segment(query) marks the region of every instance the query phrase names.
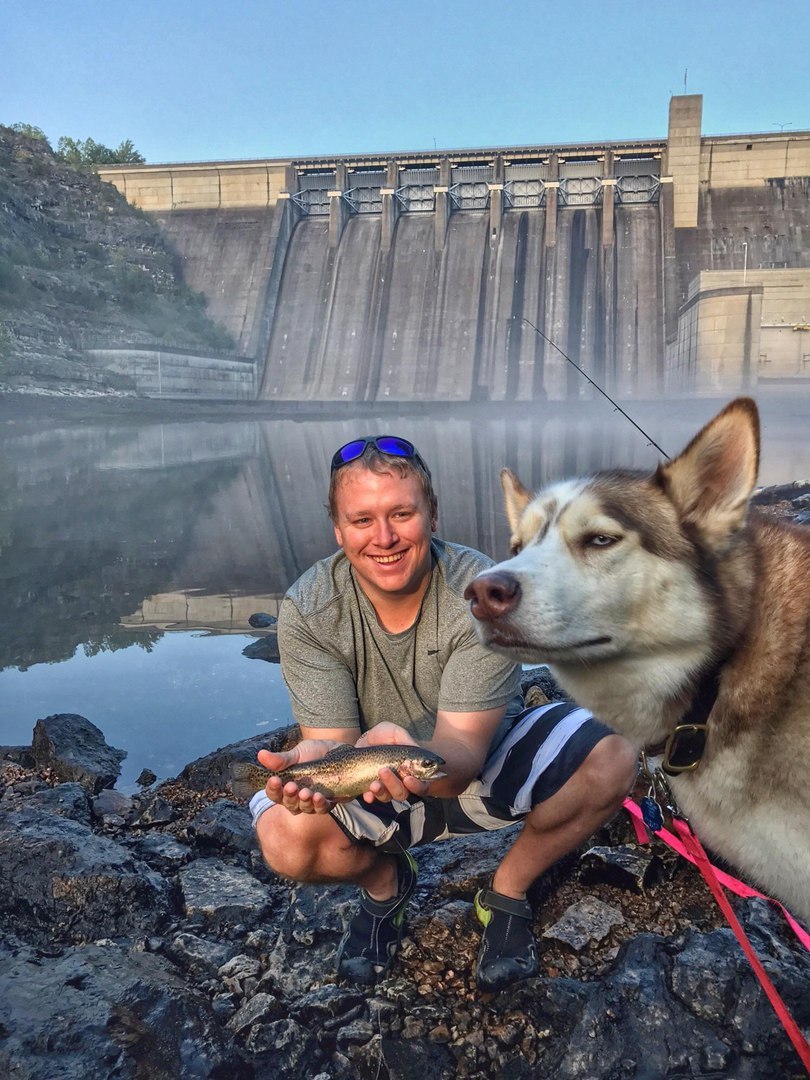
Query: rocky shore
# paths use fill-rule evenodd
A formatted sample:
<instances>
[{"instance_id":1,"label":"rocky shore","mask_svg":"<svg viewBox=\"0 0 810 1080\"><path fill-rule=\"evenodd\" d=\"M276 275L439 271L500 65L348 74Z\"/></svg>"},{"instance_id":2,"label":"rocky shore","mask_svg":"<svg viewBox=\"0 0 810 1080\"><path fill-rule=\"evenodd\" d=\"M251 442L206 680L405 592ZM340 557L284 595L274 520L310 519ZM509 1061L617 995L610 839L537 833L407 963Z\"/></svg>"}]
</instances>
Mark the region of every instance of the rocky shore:
<instances>
[{"instance_id":1,"label":"rocky shore","mask_svg":"<svg viewBox=\"0 0 810 1080\"><path fill-rule=\"evenodd\" d=\"M417 851L420 879L403 944L389 976L370 992L335 982L334 953L354 899L350 887L297 887L274 876L259 857L247 809L229 791L230 762L253 759L260 745L282 747L297 735L293 728L230 745L189 764L176 779L160 783L144 773L138 796L115 790L122 755L86 717L62 714L37 721L30 746L0 747L0 1074L34 1080L254 1077L258 1080L433 1080L500 1077L611 1080L677 1078L799 1079L803 1067L737 943L695 869L659 843L640 845L624 812L543 878L532 895L542 968L539 976L493 996L479 993L473 979L479 937L470 901L488 879L509 841L509 832L450 841ZM779 913L764 900L732 901L755 948L800 1028L810 1031L810 958ZM810 483L764 489L755 498L766 512L800 521L810 519ZM523 679L553 699L560 692L541 669Z\"/></svg>"},{"instance_id":2,"label":"rocky shore","mask_svg":"<svg viewBox=\"0 0 810 1080\"><path fill-rule=\"evenodd\" d=\"M534 896L542 974L496 996L477 993L473 976L478 939L470 900L498 862L508 838L505 834L454 840L419 851L420 882L403 945L390 975L370 993L334 980L333 955L353 900L351 888L291 886L265 869L258 855L248 813L226 790L231 760L252 759L267 735L226 747L187 766L178 778L127 797L113 788L122 753L107 745L100 730L80 716L60 715L38 720L30 747L4 748L0 774L0 1073L25 1078L179 1077L336 1078L552 1077L556 1078L693 1077L801 1077L802 1067L729 929L725 927L695 870L659 845L639 846L624 814L546 877ZM810 958L766 901L735 904L757 951L800 1026L810 1027ZM272 737L278 747L295 736L291 728Z\"/></svg>"}]
</instances>

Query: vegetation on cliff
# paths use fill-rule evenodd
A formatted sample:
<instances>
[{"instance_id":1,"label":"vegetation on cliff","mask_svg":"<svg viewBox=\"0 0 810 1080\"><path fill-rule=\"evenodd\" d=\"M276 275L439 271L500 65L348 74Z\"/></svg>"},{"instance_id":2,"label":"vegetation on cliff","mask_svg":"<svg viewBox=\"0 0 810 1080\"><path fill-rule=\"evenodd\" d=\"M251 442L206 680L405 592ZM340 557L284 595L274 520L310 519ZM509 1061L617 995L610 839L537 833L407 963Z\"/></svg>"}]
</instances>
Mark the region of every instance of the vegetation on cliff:
<instances>
[{"instance_id":1,"label":"vegetation on cliff","mask_svg":"<svg viewBox=\"0 0 810 1080\"><path fill-rule=\"evenodd\" d=\"M83 350L94 347L155 344L204 351L232 352L234 345L226 330L207 317L204 298L184 285L179 258L155 224L145 214L130 206L117 190L100 180L85 162L66 160L70 155L54 153L47 140L0 125L0 381L21 384L126 388L126 379L98 370Z\"/></svg>"}]
</instances>

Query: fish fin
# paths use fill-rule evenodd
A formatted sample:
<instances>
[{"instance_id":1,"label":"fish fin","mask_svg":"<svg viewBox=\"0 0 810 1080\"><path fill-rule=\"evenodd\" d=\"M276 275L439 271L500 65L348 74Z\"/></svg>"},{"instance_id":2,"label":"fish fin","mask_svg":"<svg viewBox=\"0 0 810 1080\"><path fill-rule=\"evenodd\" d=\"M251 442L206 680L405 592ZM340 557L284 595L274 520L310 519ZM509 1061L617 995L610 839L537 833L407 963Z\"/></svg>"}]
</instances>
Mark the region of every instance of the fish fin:
<instances>
[{"instance_id":1,"label":"fish fin","mask_svg":"<svg viewBox=\"0 0 810 1080\"><path fill-rule=\"evenodd\" d=\"M262 769L252 762L235 760L229 763L230 788L233 795L239 799L250 800L254 794L265 786L267 777L271 774L269 770Z\"/></svg>"},{"instance_id":2,"label":"fish fin","mask_svg":"<svg viewBox=\"0 0 810 1080\"><path fill-rule=\"evenodd\" d=\"M341 745L331 748L320 761L328 761L332 762L354 754L356 749L353 745L347 744L339 744Z\"/></svg>"},{"instance_id":3,"label":"fish fin","mask_svg":"<svg viewBox=\"0 0 810 1080\"><path fill-rule=\"evenodd\" d=\"M230 783L230 788L231 792L236 799L249 802L258 791L255 785L248 780L236 780L232 779Z\"/></svg>"}]
</instances>

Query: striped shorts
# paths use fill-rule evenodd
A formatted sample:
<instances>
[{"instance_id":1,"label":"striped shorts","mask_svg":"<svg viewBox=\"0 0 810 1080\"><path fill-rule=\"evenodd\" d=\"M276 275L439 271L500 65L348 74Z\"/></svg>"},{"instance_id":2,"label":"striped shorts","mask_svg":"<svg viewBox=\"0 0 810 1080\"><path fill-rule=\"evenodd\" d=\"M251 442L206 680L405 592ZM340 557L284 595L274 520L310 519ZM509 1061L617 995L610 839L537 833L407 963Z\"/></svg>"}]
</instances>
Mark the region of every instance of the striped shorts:
<instances>
[{"instance_id":1,"label":"striped shorts","mask_svg":"<svg viewBox=\"0 0 810 1080\"><path fill-rule=\"evenodd\" d=\"M453 798L412 797L407 800L368 804L359 799L335 806L331 814L349 838L357 842L369 842L383 850L395 850L459 836L504 828L524 818L533 807L555 795L574 774L597 743L613 732L584 709L568 702L559 702L525 710L518 715L505 737L491 750L480 776L461 794Z\"/></svg>"}]
</instances>

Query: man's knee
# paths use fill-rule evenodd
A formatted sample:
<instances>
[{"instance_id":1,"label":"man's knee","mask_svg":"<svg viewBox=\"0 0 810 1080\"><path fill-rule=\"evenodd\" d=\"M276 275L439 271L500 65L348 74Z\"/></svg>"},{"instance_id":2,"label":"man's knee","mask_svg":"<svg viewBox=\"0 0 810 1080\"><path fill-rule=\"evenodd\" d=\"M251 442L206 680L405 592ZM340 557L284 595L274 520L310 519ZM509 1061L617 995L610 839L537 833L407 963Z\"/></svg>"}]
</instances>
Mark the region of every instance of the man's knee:
<instances>
[{"instance_id":1,"label":"man's knee","mask_svg":"<svg viewBox=\"0 0 810 1080\"><path fill-rule=\"evenodd\" d=\"M256 824L256 834L264 860L271 869L280 875L298 881L315 879L321 859L322 846L329 844L348 843L334 820L326 815L294 815L281 805L274 805L267 809L259 818Z\"/></svg>"},{"instance_id":2,"label":"man's knee","mask_svg":"<svg viewBox=\"0 0 810 1080\"><path fill-rule=\"evenodd\" d=\"M638 751L620 734L612 734L600 740L588 755L580 770L584 783L593 794L594 800L604 805L606 809L618 808L632 787L637 773L638 761Z\"/></svg>"}]
</instances>

